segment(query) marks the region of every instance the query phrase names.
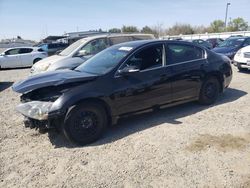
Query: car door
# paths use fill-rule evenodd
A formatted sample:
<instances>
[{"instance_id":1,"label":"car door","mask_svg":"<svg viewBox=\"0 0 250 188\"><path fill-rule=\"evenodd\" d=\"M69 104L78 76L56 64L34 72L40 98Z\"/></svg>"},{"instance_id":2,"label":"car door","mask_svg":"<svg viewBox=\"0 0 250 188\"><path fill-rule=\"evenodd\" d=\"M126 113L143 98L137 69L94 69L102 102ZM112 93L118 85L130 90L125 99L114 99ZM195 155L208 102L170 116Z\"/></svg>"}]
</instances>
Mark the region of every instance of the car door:
<instances>
[{"instance_id":1,"label":"car door","mask_svg":"<svg viewBox=\"0 0 250 188\"><path fill-rule=\"evenodd\" d=\"M19 55L20 53L20 58L22 66L25 67L32 66L33 64L33 60L34 58L32 54L33 49L31 48L20 48Z\"/></svg>"},{"instance_id":2,"label":"car door","mask_svg":"<svg viewBox=\"0 0 250 188\"><path fill-rule=\"evenodd\" d=\"M11 49L5 52L3 56L2 61L3 62L1 67L4 68L9 68L22 67L21 61L19 55L19 50L21 49L17 48L14 48L16 49Z\"/></svg>"},{"instance_id":3,"label":"car door","mask_svg":"<svg viewBox=\"0 0 250 188\"><path fill-rule=\"evenodd\" d=\"M171 67L172 81L173 102L177 102L179 101L193 99L198 97L201 84L201 80L204 75L203 68L207 63L205 56L205 50L193 45L177 43L168 43L166 49L166 63L167 67Z\"/></svg>"},{"instance_id":4,"label":"car door","mask_svg":"<svg viewBox=\"0 0 250 188\"><path fill-rule=\"evenodd\" d=\"M115 108L117 114L124 114L130 112L134 112L145 109L164 104L171 103L171 84L168 78L168 68L165 67L165 54L163 42L145 47L141 49L136 52L127 60L123 64L118 70L122 70L126 67L134 66L140 70L124 76L125 75L116 74L113 85L114 85L114 92L113 99L116 105Z\"/></svg>"}]
</instances>

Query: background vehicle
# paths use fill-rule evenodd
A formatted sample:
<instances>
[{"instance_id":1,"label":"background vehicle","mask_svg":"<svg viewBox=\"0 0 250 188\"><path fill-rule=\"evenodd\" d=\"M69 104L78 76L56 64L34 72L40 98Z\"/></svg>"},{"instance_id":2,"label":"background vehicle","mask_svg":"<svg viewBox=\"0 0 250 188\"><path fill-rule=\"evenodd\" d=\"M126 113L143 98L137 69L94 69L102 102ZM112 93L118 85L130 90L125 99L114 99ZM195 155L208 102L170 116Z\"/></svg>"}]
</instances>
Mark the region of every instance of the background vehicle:
<instances>
[{"instance_id":1,"label":"background vehicle","mask_svg":"<svg viewBox=\"0 0 250 188\"><path fill-rule=\"evenodd\" d=\"M47 53L42 50L41 48L29 47L19 47L15 48L10 48L6 50L0 54L0 68L8 68L25 67L29 67L36 63L42 59L46 57L47 57Z\"/></svg>"},{"instance_id":2,"label":"background vehicle","mask_svg":"<svg viewBox=\"0 0 250 188\"><path fill-rule=\"evenodd\" d=\"M99 52L110 46L124 42L139 40L153 39L155 37L150 34L106 34L104 35L100 35L88 37L79 40L74 43L58 54L45 59L32 67L31 70L31 74L35 74L40 73L46 71L51 71L63 69L73 69L83 63L88 59Z\"/></svg>"},{"instance_id":3,"label":"background vehicle","mask_svg":"<svg viewBox=\"0 0 250 188\"><path fill-rule=\"evenodd\" d=\"M245 46L247 47L242 48L238 51L234 57L233 64L234 62L234 65L238 67L239 71L241 71L250 70L250 46Z\"/></svg>"},{"instance_id":4,"label":"background vehicle","mask_svg":"<svg viewBox=\"0 0 250 188\"><path fill-rule=\"evenodd\" d=\"M230 37L220 44L219 45L219 46L213 49L214 52L219 53L225 55L231 59L235 58L234 57L234 56L238 50L246 46L250 45L250 37Z\"/></svg>"},{"instance_id":5,"label":"background vehicle","mask_svg":"<svg viewBox=\"0 0 250 188\"><path fill-rule=\"evenodd\" d=\"M30 127L45 128L52 128L53 126L63 131L64 135L69 139L80 144L90 143L99 138L107 126L116 122L117 118L134 114L152 109L165 107L196 100L203 104L211 104L215 102L218 96L229 84L232 78L232 71L230 61L227 57L219 55L200 46L188 42L174 41L161 41L155 40L147 41L143 40L119 44L104 50L91 58L74 70L64 70L46 73L33 76L21 82L14 84L13 90L23 94L21 97L23 103L16 107L18 111L27 117L26 125Z\"/></svg>"},{"instance_id":6,"label":"background vehicle","mask_svg":"<svg viewBox=\"0 0 250 188\"><path fill-rule=\"evenodd\" d=\"M206 40L206 41L212 45L212 48L214 48L224 41L223 39L219 38L210 38Z\"/></svg>"},{"instance_id":7,"label":"background vehicle","mask_svg":"<svg viewBox=\"0 0 250 188\"><path fill-rule=\"evenodd\" d=\"M200 45L208 49L212 49L212 45L206 41L205 41L201 39L196 39L192 40L188 40L188 41L193 43L196 44Z\"/></svg>"},{"instance_id":8,"label":"background vehicle","mask_svg":"<svg viewBox=\"0 0 250 188\"><path fill-rule=\"evenodd\" d=\"M45 52L47 52L49 56L53 55L59 51L60 51L66 48L69 45L66 43L42 43L44 44L40 44L36 47L42 48Z\"/></svg>"}]
</instances>

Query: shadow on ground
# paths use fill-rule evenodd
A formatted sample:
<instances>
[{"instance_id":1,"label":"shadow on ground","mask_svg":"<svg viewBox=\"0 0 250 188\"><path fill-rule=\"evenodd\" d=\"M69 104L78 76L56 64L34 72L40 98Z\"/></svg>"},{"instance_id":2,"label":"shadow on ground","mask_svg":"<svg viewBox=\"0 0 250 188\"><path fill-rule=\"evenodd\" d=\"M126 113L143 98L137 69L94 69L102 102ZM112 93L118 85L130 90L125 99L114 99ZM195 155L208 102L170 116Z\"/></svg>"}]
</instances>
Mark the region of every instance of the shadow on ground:
<instances>
[{"instance_id":1,"label":"shadow on ground","mask_svg":"<svg viewBox=\"0 0 250 188\"><path fill-rule=\"evenodd\" d=\"M13 82L0 82L0 92L5 91L3 90L10 88L8 87L12 86Z\"/></svg>"},{"instance_id":2,"label":"shadow on ground","mask_svg":"<svg viewBox=\"0 0 250 188\"><path fill-rule=\"evenodd\" d=\"M116 141L134 133L139 132L152 127L157 126L164 123L174 124L177 126L181 126L182 122L177 120L180 118L186 117L206 109L216 106L235 101L236 100L247 94L246 92L232 88L228 88L219 98L217 102L214 105L206 106L199 105L197 102L193 102L184 104L178 106L143 114L130 117L125 119L121 119L116 126L110 127L101 139L94 143L89 145L90 146L102 145ZM65 139L63 135L53 132L49 132L49 137L52 144L56 147L64 147L73 148L78 146L70 143Z\"/></svg>"}]
</instances>

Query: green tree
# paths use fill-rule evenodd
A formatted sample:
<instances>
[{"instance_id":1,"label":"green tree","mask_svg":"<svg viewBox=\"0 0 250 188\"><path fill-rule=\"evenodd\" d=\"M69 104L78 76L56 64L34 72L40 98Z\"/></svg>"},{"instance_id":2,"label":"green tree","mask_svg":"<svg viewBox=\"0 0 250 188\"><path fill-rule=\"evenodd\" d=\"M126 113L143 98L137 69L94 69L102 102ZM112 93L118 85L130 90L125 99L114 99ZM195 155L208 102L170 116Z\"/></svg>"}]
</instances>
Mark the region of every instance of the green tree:
<instances>
[{"instance_id":1,"label":"green tree","mask_svg":"<svg viewBox=\"0 0 250 188\"><path fill-rule=\"evenodd\" d=\"M138 28L135 26L125 26L125 24L122 28L122 32L125 33L135 33L139 32Z\"/></svg>"},{"instance_id":2,"label":"green tree","mask_svg":"<svg viewBox=\"0 0 250 188\"><path fill-rule=\"evenodd\" d=\"M108 32L113 33L121 33L121 29L117 28L111 28L111 30L110 28Z\"/></svg>"},{"instance_id":3,"label":"green tree","mask_svg":"<svg viewBox=\"0 0 250 188\"><path fill-rule=\"evenodd\" d=\"M236 18L229 22L228 26L227 31L244 31L248 29L248 24L243 18L237 17L239 18Z\"/></svg>"},{"instance_id":4,"label":"green tree","mask_svg":"<svg viewBox=\"0 0 250 188\"><path fill-rule=\"evenodd\" d=\"M194 34L194 30L192 26L189 24L182 24L176 23L175 25L167 29L166 32L169 35L175 35L184 34L182 35L190 34Z\"/></svg>"},{"instance_id":5,"label":"green tree","mask_svg":"<svg viewBox=\"0 0 250 188\"><path fill-rule=\"evenodd\" d=\"M208 29L209 32L215 32L213 33L222 32L225 30L225 25L223 21L221 20L214 20L210 25Z\"/></svg>"}]
</instances>

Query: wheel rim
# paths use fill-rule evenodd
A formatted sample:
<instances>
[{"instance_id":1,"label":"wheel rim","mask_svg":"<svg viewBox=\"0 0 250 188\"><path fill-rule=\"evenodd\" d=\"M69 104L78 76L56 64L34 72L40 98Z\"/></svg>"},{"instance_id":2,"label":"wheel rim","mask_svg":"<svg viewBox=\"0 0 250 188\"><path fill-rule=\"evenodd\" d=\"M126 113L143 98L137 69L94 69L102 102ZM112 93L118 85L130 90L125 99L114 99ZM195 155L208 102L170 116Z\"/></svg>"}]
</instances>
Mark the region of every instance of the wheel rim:
<instances>
[{"instance_id":1,"label":"wheel rim","mask_svg":"<svg viewBox=\"0 0 250 188\"><path fill-rule=\"evenodd\" d=\"M70 126L70 130L73 136L75 136L80 139L81 138L85 139L84 138L95 135L98 131L98 123L99 123L97 115L93 112L89 111L85 111L77 114L75 118L72 126Z\"/></svg>"},{"instance_id":2,"label":"wheel rim","mask_svg":"<svg viewBox=\"0 0 250 188\"><path fill-rule=\"evenodd\" d=\"M205 96L208 98L213 99L216 95L216 89L217 91L216 86L216 85L212 83L208 83L205 88Z\"/></svg>"}]
</instances>

